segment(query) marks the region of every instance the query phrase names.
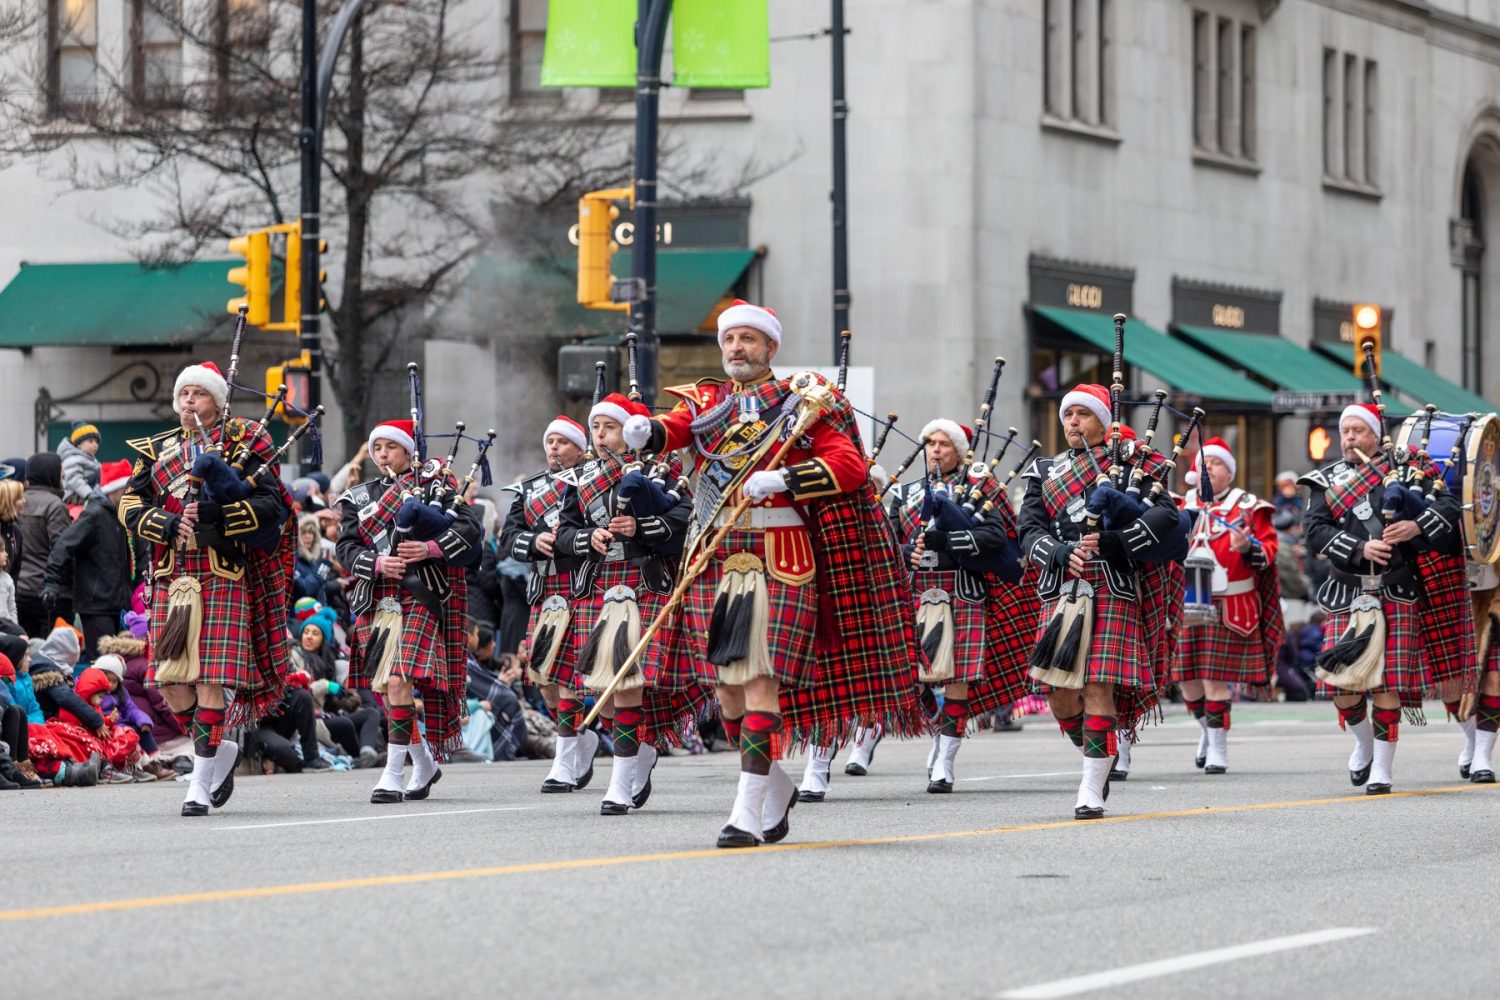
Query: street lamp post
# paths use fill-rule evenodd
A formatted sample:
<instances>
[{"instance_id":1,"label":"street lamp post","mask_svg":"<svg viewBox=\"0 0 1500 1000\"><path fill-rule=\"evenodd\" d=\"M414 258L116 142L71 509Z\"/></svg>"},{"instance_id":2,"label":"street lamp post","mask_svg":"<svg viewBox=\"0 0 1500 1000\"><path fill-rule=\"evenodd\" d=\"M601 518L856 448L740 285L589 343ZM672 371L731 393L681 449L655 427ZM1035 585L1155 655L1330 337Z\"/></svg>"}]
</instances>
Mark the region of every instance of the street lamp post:
<instances>
[{"instance_id":1,"label":"street lamp post","mask_svg":"<svg viewBox=\"0 0 1500 1000\"><path fill-rule=\"evenodd\" d=\"M845 97L845 75L844 42L847 31L844 25L844 0L831 0L832 138L832 217L833 301L832 360L838 365L841 355L841 332L849 327L851 296L849 288L846 183L847 164L846 147L846 126L848 107Z\"/></svg>"},{"instance_id":2,"label":"street lamp post","mask_svg":"<svg viewBox=\"0 0 1500 1000\"><path fill-rule=\"evenodd\" d=\"M671 0L638 0L636 35L638 56L636 98L634 241L632 245L632 274L634 289L630 304L630 329L635 334L639 352L639 379L643 396L648 401L655 397L658 378L658 344L656 330L656 280L657 152L661 64L667 23L671 10Z\"/></svg>"}]
</instances>

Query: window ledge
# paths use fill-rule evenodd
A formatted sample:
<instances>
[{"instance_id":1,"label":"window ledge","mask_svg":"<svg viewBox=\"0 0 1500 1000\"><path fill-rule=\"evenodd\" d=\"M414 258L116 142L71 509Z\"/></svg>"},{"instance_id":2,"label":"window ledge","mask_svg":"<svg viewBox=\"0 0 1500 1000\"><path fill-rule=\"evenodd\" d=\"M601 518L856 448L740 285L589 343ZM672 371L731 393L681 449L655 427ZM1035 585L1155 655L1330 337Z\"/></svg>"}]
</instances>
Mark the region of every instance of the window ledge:
<instances>
[{"instance_id":1,"label":"window ledge","mask_svg":"<svg viewBox=\"0 0 1500 1000\"><path fill-rule=\"evenodd\" d=\"M1327 190L1373 201L1380 201L1383 197L1383 193L1378 187L1324 174L1322 182L1323 187Z\"/></svg>"},{"instance_id":2,"label":"window ledge","mask_svg":"<svg viewBox=\"0 0 1500 1000\"><path fill-rule=\"evenodd\" d=\"M1119 145L1122 141L1122 136L1112 128L1105 126L1097 126L1074 120L1060 118L1049 113L1043 113L1040 120L1042 130L1082 138L1109 145Z\"/></svg>"},{"instance_id":3,"label":"window ledge","mask_svg":"<svg viewBox=\"0 0 1500 1000\"><path fill-rule=\"evenodd\" d=\"M1251 176L1258 176L1262 171L1262 167L1253 159L1232 156L1200 148L1193 148L1192 159L1196 165L1216 168Z\"/></svg>"},{"instance_id":4,"label":"window ledge","mask_svg":"<svg viewBox=\"0 0 1500 1000\"><path fill-rule=\"evenodd\" d=\"M749 105L742 99L695 100L685 97L678 99L661 99L659 112L661 120L681 123L751 120L752 114ZM592 114L595 119L610 122L633 123L635 119L635 100L615 103L600 100L596 104Z\"/></svg>"}]
</instances>

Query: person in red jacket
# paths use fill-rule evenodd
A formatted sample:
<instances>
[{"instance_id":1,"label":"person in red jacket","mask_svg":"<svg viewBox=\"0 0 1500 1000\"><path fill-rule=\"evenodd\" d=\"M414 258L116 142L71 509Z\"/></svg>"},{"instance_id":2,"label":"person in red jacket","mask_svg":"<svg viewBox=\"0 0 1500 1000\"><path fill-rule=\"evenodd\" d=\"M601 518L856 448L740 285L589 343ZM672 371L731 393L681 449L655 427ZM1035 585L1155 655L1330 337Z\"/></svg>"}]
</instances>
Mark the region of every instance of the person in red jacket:
<instances>
[{"instance_id":1,"label":"person in red jacket","mask_svg":"<svg viewBox=\"0 0 1500 1000\"><path fill-rule=\"evenodd\" d=\"M1179 504L1197 517L1191 537L1192 548L1208 548L1215 563L1212 601L1216 620L1183 624L1172 669L1185 703L1202 728L1195 763L1209 774L1223 774L1228 770L1227 737L1231 721L1230 683L1263 687L1274 677L1276 654L1284 632L1275 559L1279 540L1272 523L1273 505L1233 485L1237 463L1226 441L1216 436L1205 441L1190 481L1194 484Z\"/></svg>"},{"instance_id":2,"label":"person in red jacket","mask_svg":"<svg viewBox=\"0 0 1500 1000\"><path fill-rule=\"evenodd\" d=\"M887 733L914 733L922 725L915 684L916 653L901 561L868 482L869 468L847 400L813 375L779 379L770 368L782 342L782 325L771 310L738 300L718 318L718 339L727 380L710 379L666 390L681 401L662 419L633 415L622 428L627 446L656 453L693 447L697 456L695 507L684 557L685 573L705 538L730 528L705 571L692 582L676 626L661 641L690 641L696 648L705 683L716 685L726 734L739 742L741 769L737 799L717 841L719 848L750 847L784 838L798 789L776 762L787 721L815 745L835 744L856 725L886 724ZM802 406L817 406L821 415L794 438L779 467L771 467ZM745 514L730 522L731 513L742 496L752 502Z\"/></svg>"}]
</instances>

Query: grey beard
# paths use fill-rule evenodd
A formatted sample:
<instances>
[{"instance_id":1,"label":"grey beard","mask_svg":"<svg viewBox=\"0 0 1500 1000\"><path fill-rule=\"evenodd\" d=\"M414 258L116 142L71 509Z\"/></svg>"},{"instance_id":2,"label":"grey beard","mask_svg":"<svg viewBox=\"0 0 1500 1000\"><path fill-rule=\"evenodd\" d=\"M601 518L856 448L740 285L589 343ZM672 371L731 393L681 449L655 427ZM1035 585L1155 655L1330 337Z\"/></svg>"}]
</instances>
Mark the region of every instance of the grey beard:
<instances>
[{"instance_id":1,"label":"grey beard","mask_svg":"<svg viewBox=\"0 0 1500 1000\"><path fill-rule=\"evenodd\" d=\"M724 367L727 375L738 381L745 381L760 374L765 370L762 366L748 361L743 362L727 362Z\"/></svg>"}]
</instances>

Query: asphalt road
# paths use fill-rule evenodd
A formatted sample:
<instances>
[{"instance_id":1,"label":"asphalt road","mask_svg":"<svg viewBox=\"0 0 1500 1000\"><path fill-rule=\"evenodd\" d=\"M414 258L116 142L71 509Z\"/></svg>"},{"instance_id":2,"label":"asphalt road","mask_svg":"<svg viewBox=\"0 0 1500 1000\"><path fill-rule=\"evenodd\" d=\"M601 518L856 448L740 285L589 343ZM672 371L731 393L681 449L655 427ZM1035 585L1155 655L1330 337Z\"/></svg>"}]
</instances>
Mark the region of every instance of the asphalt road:
<instances>
[{"instance_id":1,"label":"asphalt road","mask_svg":"<svg viewBox=\"0 0 1500 1000\"><path fill-rule=\"evenodd\" d=\"M965 743L952 796L925 794L925 742L883 742L868 778L843 777L841 754L828 801L797 806L786 844L737 853L711 849L733 797L735 759L728 754L662 760L649 806L624 818L598 816L608 762L583 794L540 796L544 763L450 766L430 801L377 808L366 803L374 772L239 779L232 803L204 820L179 819L180 784L0 793L0 926L8 943L0 969L0 997L686 997L992 997L1103 996L1124 986L1152 997L1388 997L1480 995L1491 990L1500 788L1459 782L1454 760L1460 741L1454 726L1403 727L1394 796L1370 799L1347 783L1348 742L1323 705L1237 707L1228 776L1205 776L1191 765L1197 727L1182 716L1145 734L1128 783L1114 785L1107 821L1072 822L1077 757L1047 718L1032 719L1021 734L983 734Z\"/></svg>"}]
</instances>

